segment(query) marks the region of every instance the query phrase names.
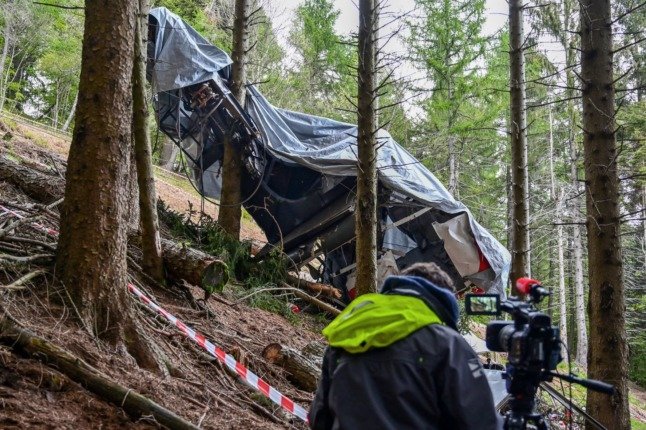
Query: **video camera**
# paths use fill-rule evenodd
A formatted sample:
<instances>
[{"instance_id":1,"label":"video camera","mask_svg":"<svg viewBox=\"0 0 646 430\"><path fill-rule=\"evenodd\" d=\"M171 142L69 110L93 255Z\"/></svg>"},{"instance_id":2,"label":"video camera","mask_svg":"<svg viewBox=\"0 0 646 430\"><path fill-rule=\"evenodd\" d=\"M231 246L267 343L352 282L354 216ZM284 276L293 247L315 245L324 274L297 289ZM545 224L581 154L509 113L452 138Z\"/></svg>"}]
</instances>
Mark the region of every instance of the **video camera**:
<instances>
[{"instance_id":1,"label":"video camera","mask_svg":"<svg viewBox=\"0 0 646 430\"><path fill-rule=\"evenodd\" d=\"M527 422L533 422L537 429L547 429L543 416L535 410L535 396L539 384L544 381L550 381L555 377L587 387L596 391L613 394L614 386L598 381L579 378L572 374L564 375L555 372L558 364L562 361L560 332L558 327L552 325L551 318L546 314L537 310L535 306L551 293L542 286L539 281L528 278L519 278L516 283L517 290L528 299L513 298L501 302L499 294L466 294L465 299L466 313L470 315L487 315L498 316L502 311L512 315L512 321L491 321L486 328L486 346L491 351L508 353L508 359L503 376L506 380L506 388L511 397L511 408L505 418L505 430L527 429Z\"/></svg>"}]
</instances>

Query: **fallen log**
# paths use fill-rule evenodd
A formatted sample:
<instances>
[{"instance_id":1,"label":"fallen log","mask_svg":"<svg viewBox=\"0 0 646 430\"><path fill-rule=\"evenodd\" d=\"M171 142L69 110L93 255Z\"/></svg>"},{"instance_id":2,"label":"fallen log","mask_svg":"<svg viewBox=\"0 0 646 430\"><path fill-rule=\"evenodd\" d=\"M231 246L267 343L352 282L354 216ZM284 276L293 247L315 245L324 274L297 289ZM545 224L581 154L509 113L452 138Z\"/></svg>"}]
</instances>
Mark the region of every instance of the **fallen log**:
<instances>
[{"instance_id":1,"label":"fallen log","mask_svg":"<svg viewBox=\"0 0 646 430\"><path fill-rule=\"evenodd\" d=\"M342 312L331 305L308 294L296 288L291 287L284 283L282 285L291 291L294 295L307 302L314 305L320 309L329 313L336 316Z\"/></svg>"},{"instance_id":2,"label":"fallen log","mask_svg":"<svg viewBox=\"0 0 646 430\"><path fill-rule=\"evenodd\" d=\"M298 277L291 274L288 274L286 278L287 283L297 288L304 288L315 294L319 294L339 299L343 296L340 291L332 286L325 284L309 281Z\"/></svg>"},{"instance_id":3,"label":"fallen log","mask_svg":"<svg viewBox=\"0 0 646 430\"><path fill-rule=\"evenodd\" d=\"M200 287L210 294L216 292L221 292L229 279L228 270L228 266L222 261L217 259L212 256L200 251L166 239L162 239L161 241L164 264L168 275L177 280L181 279L185 280L189 283Z\"/></svg>"},{"instance_id":4,"label":"fallen log","mask_svg":"<svg viewBox=\"0 0 646 430\"><path fill-rule=\"evenodd\" d=\"M6 313L0 318L0 342L11 348L19 350L50 365L101 398L123 409L135 420L147 415L152 415L158 423L171 429L189 429L194 430L199 428L146 397L109 379L85 362L44 339L33 334L14 323Z\"/></svg>"},{"instance_id":5,"label":"fallen log","mask_svg":"<svg viewBox=\"0 0 646 430\"><path fill-rule=\"evenodd\" d=\"M322 367L323 359L327 346L327 344L321 341L312 341L305 346L300 352L311 361L315 363L318 367Z\"/></svg>"},{"instance_id":6,"label":"fallen log","mask_svg":"<svg viewBox=\"0 0 646 430\"><path fill-rule=\"evenodd\" d=\"M57 176L44 174L35 170L12 161L0 155L0 181L4 181L12 184L21 189L24 193L38 201L46 204L51 203L59 199L63 196L65 185L64 180Z\"/></svg>"},{"instance_id":7,"label":"fallen log","mask_svg":"<svg viewBox=\"0 0 646 430\"><path fill-rule=\"evenodd\" d=\"M262 355L268 362L282 367L288 373L288 379L298 387L304 390L312 392L316 390L321 371L320 366L303 355L295 349L276 343L271 343L264 348Z\"/></svg>"}]
</instances>

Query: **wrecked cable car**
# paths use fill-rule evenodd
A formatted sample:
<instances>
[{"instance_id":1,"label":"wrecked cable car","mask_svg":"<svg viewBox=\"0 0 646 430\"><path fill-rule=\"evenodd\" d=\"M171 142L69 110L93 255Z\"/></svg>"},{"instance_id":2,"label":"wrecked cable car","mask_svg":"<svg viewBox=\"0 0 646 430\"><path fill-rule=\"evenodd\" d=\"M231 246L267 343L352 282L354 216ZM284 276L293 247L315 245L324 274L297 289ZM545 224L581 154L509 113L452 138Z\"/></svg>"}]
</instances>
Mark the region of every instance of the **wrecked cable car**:
<instances>
[{"instance_id":1,"label":"wrecked cable car","mask_svg":"<svg viewBox=\"0 0 646 430\"><path fill-rule=\"evenodd\" d=\"M229 90L232 60L226 53L210 43L179 17L164 8L156 8L150 11L147 73L153 89L155 113L160 130L178 145L189 162L199 192L206 197L220 198L224 139L231 139L243 156L242 205L265 233L268 243L255 257L259 259L278 246L298 268L307 268L315 280L333 285L349 300L355 296L355 233L354 220L356 180L356 126L320 117L276 108L269 103L255 86L247 84L245 106L241 106ZM507 250L475 220L469 210L452 196L430 171L404 149L384 130L378 130L378 224L379 275L383 277L420 261L434 261L452 277L458 290L475 286L491 293L503 294L509 272L510 256Z\"/></svg>"}]
</instances>

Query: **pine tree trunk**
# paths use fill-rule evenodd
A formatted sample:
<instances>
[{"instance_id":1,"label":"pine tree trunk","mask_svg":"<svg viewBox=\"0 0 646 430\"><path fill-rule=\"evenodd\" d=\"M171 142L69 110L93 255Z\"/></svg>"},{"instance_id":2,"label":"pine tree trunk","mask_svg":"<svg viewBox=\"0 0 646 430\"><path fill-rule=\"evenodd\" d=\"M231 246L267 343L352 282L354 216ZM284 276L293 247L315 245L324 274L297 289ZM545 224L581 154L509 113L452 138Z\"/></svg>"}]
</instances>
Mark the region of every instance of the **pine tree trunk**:
<instances>
[{"instance_id":1,"label":"pine tree trunk","mask_svg":"<svg viewBox=\"0 0 646 430\"><path fill-rule=\"evenodd\" d=\"M287 373L287 378L299 388L311 392L316 391L317 386L321 373L321 364L315 362L300 352L287 346L276 343L271 343L264 348L262 352L262 357L270 363L274 364L283 368Z\"/></svg>"},{"instance_id":2,"label":"pine tree trunk","mask_svg":"<svg viewBox=\"0 0 646 430\"><path fill-rule=\"evenodd\" d=\"M5 101L6 93L6 87L4 78L6 71L7 60L8 50L10 44L11 34L10 14L5 14L4 36L4 40L2 53L0 57L0 111L3 109Z\"/></svg>"},{"instance_id":3,"label":"pine tree trunk","mask_svg":"<svg viewBox=\"0 0 646 430\"><path fill-rule=\"evenodd\" d=\"M376 138L377 128L374 102L376 93L376 69L375 59L376 42L375 38L376 20L378 12L375 0L359 0L360 21L359 25L358 112L358 147L357 190L356 194L357 204L355 218L357 281L357 291L359 295L377 291L377 182L376 159Z\"/></svg>"},{"instance_id":4,"label":"pine tree trunk","mask_svg":"<svg viewBox=\"0 0 646 430\"><path fill-rule=\"evenodd\" d=\"M573 274L573 256L571 244L564 230L564 237L566 246L564 250L565 252L565 261L567 265L566 273ZM576 327L575 318L571 317L568 320L568 330L567 328L570 350L573 352L577 342L576 335ZM567 293L570 298L574 297L575 291L574 284L574 280L572 276L568 276L567 281ZM572 307L572 300L570 299L567 303L571 315L574 313Z\"/></svg>"},{"instance_id":5,"label":"pine tree trunk","mask_svg":"<svg viewBox=\"0 0 646 430\"><path fill-rule=\"evenodd\" d=\"M642 242L642 247L644 259L644 266L642 267L646 267L646 218L644 218L642 222L642 235L643 233ZM642 208L646 208L646 185L645 183L642 187Z\"/></svg>"},{"instance_id":6,"label":"pine tree trunk","mask_svg":"<svg viewBox=\"0 0 646 430\"><path fill-rule=\"evenodd\" d=\"M581 235L581 229L579 225L573 225L573 232L574 275L575 293L575 316L577 335L577 343L575 361L585 368L587 365L588 340L585 309L585 294L583 270L583 245Z\"/></svg>"},{"instance_id":7,"label":"pine tree trunk","mask_svg":"<svg viewBox=\"0 0 646 430\"><path fill-rule=\"evenodd\" d=\"M549 111L549 133L548 137L549 143L549 160L550 182L550 200L555 201L557 200L556 191L556 183L554 167L554 150L553 127L553 119L552 110L550 106Z\"/></svg>"},{"instance_id":8,"label":"pine tree trunk","mask_svg":"<svg viewBox=\"0 0 646 430\"><path fill-rule=\"evenodd\" d=\"M55 102L53 110L53 128L56 129L58 128L58 121L60 102L60 87L58 83L56 83L56 89Z\"/></svg>"},{"instance_id":9,"label":"pine tree trunk","mask_svg":"<svg viewBox=\"0 0 646 430\"><path fill-rule=\"evenodd\" d=\"M218 222L225 232L235 239L239 239L241 220L241 187L240 189L242 163L239 148L237 148L230 133L226 133L224 140L224 149L222 173L222 187L219 211L218 214Z\"/></svg>"},{"instance_id":10,"label":"pine tree trunk","mask_svg":"<svg viewBox=\"0 0 646 430\"><path fill-rule=\"evenodd\" d=\"M145 55L142 29L147 27L148 2L144 0L139 0L139 17L136 24L134 51L134 60L132 80L133 106L133 128L139 197L141 242L143 256L142 265L144 272L160 283L164 283L164 269L162 257L157 209L157 200L153 170L148 123L148 107L146 101L145 76Z\"/></svg>"},{"instance_id":11,"label":"pine tree trunk","mask_svg":"<svg viewBox=\"0 0 646 430\"><path fill-rule=\"evenodd\" d=\"M592 391L587 392L587 411L610 429L630 429L627 382L628 372L628 348L625 325L625 304L621 245L620 238L619 183L616 163L618 152L616 148L612 37L611 3L606 0L582 0L580 18L581 44L581 68L583 103L583 120L585 179L590 295L588 309L590 321L590 342L588 356L588 376L594 379L601 379L614 385L617 391L612 397Z\"/></svg>"},{"instance_id":12,"label":"pine tree trunk","mask_svg":"<svg viewBox=\"0 0 646 430\"><path fill-rule=\"evenodd\" d=\"M222 228L231 236L238 239L240 234L241 204L242 198L241 189L242 160L240 151L229 133L224 142L224 149L222 173L222 190L218 220ZM235 0L235 13L233 34L232 69L232 78L231 89L234 96L242 106L244 106L246 75L246 55L249 29L248 24L250 0Z\"/></svg>"},{"instance_id":13,"label":"pine tree trunk","mask_svg":"<svg viewBox=\"0 0 646 430\"><path fill-rule=\"evenodd\" d=\"M449 161L449 182L448 191L457 199L459 198L458 177L458 162L457 158L455 136L450 136L448 141Z\"/></svg>"},{"instance_id":14,"label":"pine tree trunk","mask_svg":"<svg viewBox=\"0 0 646 430\"><path fill-rule=\"evenodd\" d=\"M129 175L127 181L127 196L128 206L130 209L127 215L127 230L130 232L139 230L140 226L140 217L139 194L138 178L136 160L135 146L131 145ZM135 142L134 129L131 134L131 142Z\"/></svg>"},{"instance_id":15,"label":"pine tree trunk","mask_svg":"<svg viewBox=\"0 0 646 430\"><path fill-rule=\"evenodd\" d=\"M510 35L510 67L511 119L510 123L511 139L511 158L513 218L512 216L513 242L511 246L512 256L512 264L510 276L512 282L521 277L530 276L530 266L529 253L530 249L529 230L529 202L527 152L527 134L525 99L525 76L523 46L524 41L523 16L523 2L519 0L509 0Z\"/></svg>"},{"instance_id":16,"label":"pine tree trunk","mask_svg":"<svg viewBox=\"0 0 646 430\"><path fill-rule=\"evenodd\" d=\"M169 278L179 281L184 280L193 285L198 286L210 294L214 292L221 292L228 281L229 277L228 272L228 266L222 261L200 251L169 240L162 239L161 243L163 250L164 261L168 272Z\"/></svg>"},{"instance_id":17,"label":"pine tree trunk","mask_svg":"<svg viewBox=\"0 0 646 430\"><path fill-rule=\"evenodd\" d=\"M0 181L11 183L21 189L25 194L42 203L50 204L61 198L61 190L64 185L64 180L56 176L49 176L37 171L27 168L4 157L0 157Z\"/></svg>"},{"instance_id":18,"label":"pine tree trunk","mask_svg":"<svg viewBox=\"0 0 646 430\"><path fill-rule=\"evenodd\" d=\"M550 187L549 197L552 202L555 203L557 213L556 218L558 219L561 214L561 209L558 204L558 199L556 195L556 183L554 167L554 150L553 127L553 116L551 106L548 109L548 122L549 130L548 135L549 151L548 155L549 161ZM549 249L548 262L549 260L549 279L552 280L554 272L554 261L553 254L554 246L553 237L550 238L548 243ZM557 233L557 253L560 258L557 263L559 271L559 284L563 278L563 273L561 273L562 263L562 230L561 232L560 243ZM553 319L554 301L554 295L553 294L548 297L548 315ZM556 226L559 228L562 226Z\"/></svg>"},{"instance_id":19,"label":"pine tree trunk","mask_svg":"<svg viewBox=\"0 0 646 430\"><path fill-rule=\"evenodd\" d=\"M127 187L130 167L132 106L130 101L135 31L135 4L129 0L89 1L85 5L85 25L79 93L78 113L69 154L64 201L62 205L60 234L57 253L56 274L67 290L74 309L85 329L102 339L116 346L124 345L141 366L156 368L156 364L132 320L134 316L131 301L126 288L127 278L126 250L127 246L126 222L128 210Z\"/></svg>"},{"instance_id":20,"label":"pine tree trunk","mask_svg":"<svg viewBox=\"0 0 646 430\"><path fill-rule=\"evenodd\" d=\"M581 227L575 223L572 227L572 243L574 262L574 284L575 292L574 296L575 302L575 320L577 335L575 361L585 367L587 362L588 342L585 309L585 295L583 259L583 241L581 235ZM575 222L579 219L580 205L577 165L578 158L576 148L576 141L573 130L570 130L570 174L571 184L574 194L571 200L572 210L572 216ZM568 107L569 113L569 121L572 126L575 124L575 116L573 103ZM575 81L572 76L572 83Z\"/></svg>"},{"instance_id":21,"label":"pine tree trunk","mask_svg":"<svg viewBox=\"0 0 646 430\"><path fill-rule=\"evenodd\" d=\"M566 80L567 84L566 95L567 101L568 138L570 154L570 177L572 192L570 199L572 219L576 222L580 219L581 201L579 194L577 143L576 129L577 113L574 103L574 90L575 84L574 67L577 60L575 45L572 34L578 29L575 21L577 2L570 0L565 0L561 3L563 8L562 22L563 34L560 38L561 44L566 54ZM576 344L575 361L585 367L587 359L587 332L585 310L584 257L584 248L580 225L575 224L572 228L572 241L574 276L574 316L572 320L576 329Z\"/></svg>"},{"instance_id":22,"label":"pine tree trunk","mask_svg":"<svg viewBox=\"0 0 646 430\"><path fill-rule=\"evenodd\" d=\"M506 213L506 219L507 231L506 237L507 241L506 245L509 250L514 242L514 230L512 226L513 214L513 197L511 193L511 170L510 166L507 166L506 171L506 194L507 198ZM510 295L514 290L516 288L511 285L511 278L507 286L510 290Z\"/></svg>"},{"instance_id":23,"label":"pine tree trunk","mask_svg":"<svg viewBox=\"0 0 646 430\"><path fill-rule=\"evenodd\" d=\"M564 240L563 225L557 225L557 249L558 253L559 293L559 327L563 344L569 348L568 340L567 321L567 310L565 276L564 247ZM561 223L561 213L563 209L563 192L557 201L557 211L556 222Z\"/></svg>"},{"instance_id":24,"label":"pine tree trunk","mask_svg":"<svg viewBox=\"0 0 646 430\"><path fill-rule=\"evenodd\" d=\"M585 287L583 277L583 239L581 236L581 226L574 224L572 227L572 248L574 256L574 319L576 327L576 346L575 361L586 368L588 352L588 334L585 315ZM573 195L571 199L572 209L572 218L576 222L580 219L579 215L581 208L581 202L579 197L578 158L576 147L576 137L574 133L574 129L576 121L576 113L574 107L574 103L570 100L568 103L568 113L570 129L570 135L569 139L570 147L570 179L572 186ZM574 74L568 70L567 76L568 86L573 88L574 84ZM567 62L574 62L574 57L571 51L567 57Z\"/></svg>"},{"instance_id":25,"label":"pine tree trunk","mask_svg":"<svg viewBox=\"0 0 646 430\"><path fill-rule=\"evenodd\" d=\"M67 118L62 128L60 129L63 131L67 131L74 117L77 105L78 99L78 92L77 92L71 108Z\"/></svg>"}]
</instances>

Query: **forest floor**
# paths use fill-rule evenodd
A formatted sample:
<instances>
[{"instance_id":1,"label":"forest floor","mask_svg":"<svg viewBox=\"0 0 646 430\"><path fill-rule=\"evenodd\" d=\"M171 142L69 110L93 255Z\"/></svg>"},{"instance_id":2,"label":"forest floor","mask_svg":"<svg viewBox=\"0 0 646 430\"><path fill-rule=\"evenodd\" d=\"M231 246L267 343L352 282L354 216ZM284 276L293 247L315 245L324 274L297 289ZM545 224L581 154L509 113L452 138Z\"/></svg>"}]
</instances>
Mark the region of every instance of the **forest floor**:
<instances>
[{"instance_id":1,"label":"forest floor","mask_svg":"<svg viewBox=\"0 0 646 430\"><path fill-rule=\"evenodd\" d=\"M0 290L2 307L24 328L77 356L111 379L149 398L204 429L239 429L306 428L305 424L249 388L219 362L201 350L174 327L137 304L137 322L173 365L168 375L140 369L129 355L97 342L76 323L72 310L62 304L62 291L48 274L30 282L25 289L13 291ZM194 300L182 292L157 288L146 290L158 304L229 353L281 392L307 409L314 393L298 389L288 381L284 370L265 361L260 354L268 344L277 343L299 350L308 345L321 344L322 318L303 313L288 318L245 304L232 289L242 287L234 285L208 301L205 308L195 308ZM74 429L97 428L157 428L156 423L146 418L133 422L122 409L102 400L41 361L18 354L9 346L0 346L0 428L65 428ZM55 167L65 160L69 144L66 140L33 127L1 120L12 131L0 143L0 156L56 176ZM197 193L169 172L160 172L157 183L158 194L175 211L200 208L201 201ZM27 207L36 203L15 186L0 180L0 204ZM31 269L27 267L1 267L0 285L7 285ZM256 225L245 221L243 237L262 241L265 237ZM204 296L201 289L186 285L195 299ZM0 225L7 220L8 214L0 210Z\"/></svg>"},{"instance_id":2,"label":"forest floor","mask_svg":"<svg viewBox=\"0 0 646 430\"><path fill-rule=\"evenodd\" d=\"M130 356L95 341L76 323L71 310L62 304L60 289L48 275L37 278L25 289L14 291L0 291L2 306L25 328L77 356L113 380L148 397L202 428L241 429L305 428L304 424L249 388L216 360L206 354L169 324L138 306L136 319L148 336L174 364L169 374L160 374L139 368ZM260 354L269 343L279 343L298 350L323 342L320 332L325 320L303 313L291 315L287 318L255 307L247 306L232 289L241 287L233 285L207 303L206 308L196 308L192 298L173 290L148 289L156 302L229 353L294 401L308 408L313 396L312 392L301 390L291 383L282 369L265 361ZM0 346L0 428L66 428L73 429L96 428L158 428L157 424L147 417L134 422L122 409L99 398L41 361L18 354L9 346ZM61 165L69 149L69 139L26 124L0 120L11 129L11 135L0 141L0 156L55 175L57 165ZM200 210L202 200L184 176L157 169L157 191L161 199L174 211ZM646 392L631 385L631 408L634 429L646 430ZM0 204L12 203L22 207L35 203L17 188L0 180ZM243 221L242 237L261 242L265 240L261 229L246 217ZM28 271L25 267L9 270L0 268L0 285L6 285ZM216 218L217 208L206 202L205 212ZM192 297L202 297L202 290L187 285ZM0 210L0 227L5 215ZM583 399L575 398L580 405Z\"/></svg>"}]
</instances>

